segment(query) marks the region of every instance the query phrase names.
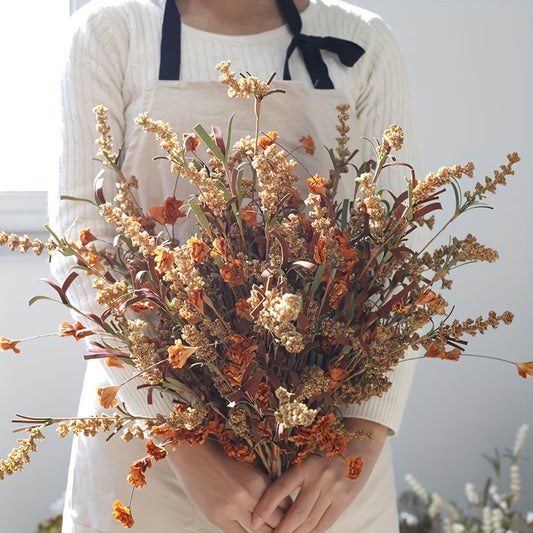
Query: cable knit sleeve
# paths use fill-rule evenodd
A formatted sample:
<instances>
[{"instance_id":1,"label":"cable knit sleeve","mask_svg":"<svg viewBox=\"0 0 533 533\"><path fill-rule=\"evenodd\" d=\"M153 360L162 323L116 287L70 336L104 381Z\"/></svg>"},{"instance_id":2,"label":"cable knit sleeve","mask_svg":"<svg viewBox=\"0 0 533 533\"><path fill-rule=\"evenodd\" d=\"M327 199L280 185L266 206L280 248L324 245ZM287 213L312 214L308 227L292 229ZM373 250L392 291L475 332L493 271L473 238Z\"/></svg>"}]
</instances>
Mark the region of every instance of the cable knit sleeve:
<instances>
[{"instance_id":1,"label":"cable knit sleeve","mask_svg":"<svg viewBox=\"0 0 533 533\"><path fill-rule=\"evenodd\" d=\"M392 34L379 17L372 15L365 21L364 29L358 36L359 42L365 49L365 53L354 70L355 77L353 95L357 116L361 125L361 132L367 137L380 139L383 132L392 124L396 124L404 128L405 138L404 147L397 155L398 159L417 167L418 163L418 155L413 134L409 89L404 64L397 44ZM389 375L392 385L389 391L382 396L373 398L363 404L351 406L345 409L344 415L368 419L379 423L389 428L392 433L396 433L399 428L414 374L415 362L401 362ZM396 191L404 190L405 184L404 176L408 176L408 171L404 166L385 172L381 184ZM363 160L375 158L370 145L363 143ZM417 245L412 239L410 245ZM409 357L409 349L405 358Z\"/></svg>"},{"instance_id":2,"label":"cable knit sleeve","mask_svg":"<svg viewBox=\"0 0 533 533\"><path fill-rule=\"evenodd\" d=\"M90 203L59 199L60 195L92 200L94 196L94 180L103 165L94 159L97 152L95 122L93 107L104 103L110 110L109 122L116 146L120 147L123 141L124 123L124 104L121 92L127 49L119 40L128 32L122 20L113 9L100 10L93 12L85 8L72 17L72 33L70 49L65 64L61 86L61 149L59 167L59 179L55 190L50 195L50 217L52 226L59 234L75 241L81 229L88 228L103 240L108 242L113 240L113 231L98 214L97 208ZM94 295L89 282L84 282L81 275L72 288L72 293L81 306L94 306ZM52 267L59 280L66 275L71 264L57 256ZM113 188L108 185L106 194L112 194ZM113 181L110 174L106 182Z\"/></svg>"},{"instance_id":3,"label":"cable knit sleeve","mask_svg":"<svg viewBox=\"0 0 533 533\"><path fill-rule=\"evenodd\" d=\"M126 70L131 67L130 48L131 30L128 17L120 3L94 1L72 16L72 32L70 50L66 59L61 92L62 124L62 149L60 157L59 179L55 189L50 195L50 222L55 231L71 240L76 240L81 229L88 228L101 240L97 245L114 242L115 230L99 216L97 208L88 202L67 200L60 201L58 196L63 195L86 199L94 199L94 178L105 167L94 159L97 152L94 107L103 104L108 108L108 116L115 150L120 149L124 141L126 106L125 86ZM170 400L154 393L154 404L149 406L146 400L146 392L137 390L135 381L121 389L120 397L131 412L144 415L168 412L172 409ZM80 275L74 282L67 293L72 302L83 311L98 312L94 290L91 285L91 277ZM132 376L132 367L107 369L102 360L87 363L101 365L102 382L93 384L96 394L96 386L121 383ZM73 265L62 256L54 256L51 269L59 282L64 281ZM107 170L105 197L111 200L115 193L113 174Z\"/></svg>"}]
</instances>

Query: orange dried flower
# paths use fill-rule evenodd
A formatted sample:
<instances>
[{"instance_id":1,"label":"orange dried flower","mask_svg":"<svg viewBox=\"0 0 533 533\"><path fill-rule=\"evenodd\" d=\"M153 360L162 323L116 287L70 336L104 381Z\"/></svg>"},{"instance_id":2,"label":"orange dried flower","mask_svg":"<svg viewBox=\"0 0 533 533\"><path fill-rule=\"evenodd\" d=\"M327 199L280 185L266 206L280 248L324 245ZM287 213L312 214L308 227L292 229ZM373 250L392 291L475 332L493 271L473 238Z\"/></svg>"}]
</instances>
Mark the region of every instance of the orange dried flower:
<instances>
[{"instance_id":1,"label":"orange dried flower","mask_svg":"<svg viewBox=\"0 0 533 533\"><path fill-rule=\"evenodd\" d=\"M224 372L229 379L235 384L240 385L245 371L251 361L252 360L257 349L257 345L254 338L245 336L243 335L235 334L231 336L231 342L225 354L230 363L224 368Z\"/></svg>"},{"instance_id":2,"label":"orange dried flower","mask_svg":"<svg viewBox=\"0 0 533 533\"><path fill-rule=\"evenodd\" d=\"M333 367L328 371L327 376L329 380L329 390L331 391L337 389L342 383L345 379L348 373L345 369L337 367Z\"/></svg>"},{"instance_id":3,"label":"orange dried flower","mask_svg":"<svg viewBox=\"0 0 533 533\"><path fill-rule=\"evenodd\" d=\"M191 347L183 346L181 339L177 339L174 345L168 347L167 351L169 355L169 360L173 368L182 368L186 363L190 356L196 351L197 347Z\"/></svg>"},{"instance_id":4,"label":"orange dried flower","mask_svg":"<svg viewBox=\"0 0 533 533\"><path fill-rule=\"evenodd\" d=\"M346 281L340 280L334 284L329 300L329 304L332 309L337 309L344 295L348 291L348 287Z\"/></svg>"},{"instance_id":5,"label":"orange dried flower","mask_svg":"<svg viewBox=\"0 0 533 533\"><path fill-rule=\"evenodd\" d=\"M124 527L129 528L133 527L134 521L131 513L131 509L129 506L125 506L117 499L114 503L113 508L114 509L113 514L114 518L120 522L121 522Z\"/></svg>"},{"instance_id":6,"label":"orange dried flower","mask_svg":"<svg viewBox=\"0 0 533 533\"><path fill-rule=\"evenodd\" d=\"M151 310L153 310L156 306L154 303L148 300L144 300L136 302L135 302L129 305L129 308L136 313L140 313L145 312Z\"/></svg>"},{"instance_id":7,"label":"orange dried flower","mask_svg":"<svg viewBox=\"0 0 533 533\"><path fill-rule=\"evenodd\" d=\"M300 450L299 450L296 456L293 460L293 464L297 465L301 463L306 457L313 453L313 449L311 448L305 448Z\"/></svg>"},{"instance_id":8,"label":"orange dried flower","mask_svg":"<svg viewBox=\"0 0 533 533\"><path fill-rule=\"evenodd\" d=\"M225 428L225 422L224 418L216 413L210 412L205 426L206 430L208 434L217 435L217 436L221 435Z\"/></svg>"},{"instance_id":9,"label":"orange dried flower","mask_svg":"<svg viewBox=\"0 0 533 533\"><path fill-rule=\"evenodd\" d=\"M196 152L197 149L200 144L200 140L197 134L195 133L183 133L183 137L184 141L183 143L184 147L187 152Z\"/></svg>"},{"instance_id":10,"label":"orange dried flower","mask_svg":"<svg viewBox=\"0 0 533 533\"><path fill-rule=\"evenodd\" d=\"M277 132L273 131L269 131L267 135L259 137L258 141L258 145L263 149L264 149L272 144L276 141L278 136Z\"/></svg>"},{"instance_id":11,"label":"orange dried flower","mask_svg":"<svg viewBox=\"0 0 533 533\"><path fill-rule=\"evenodd\" d=\"M202 313L204 312L204 299L205 291L202 289L195 289L192 294L188 297L187 301L192 305L195 307Z\"/></svg>"},{"instance_id":12,"label":"orange dried flower","mask_svg":"<svg viewBox=\"0 0 533 533\"><path fill-rule=\"evenodd\" d=\"M116 396L121 386L117 385L118 386L111 386L103 388L98 388L97 393L99 398L99 402L102 407L107 408L117 405Z\"/></svg>"},{"instance_id":13,"label":"orange dried flower","mask_svg":"<svg viewBox=\"0 0 533 533\"><path fill-rule=\"evenodd\" d=\"M304 149L306 153L310 155L314 155L315 149L315 144L313 139L311 135L305 135L307 136L302 136L299 140L300 144Z\"/></svg>"},{"instance_id":14,"label":"orange dried flower","mask_svg":"<svg viewBox=\"0 0 533 533\"><path fill-rule=\"evenodd\" d=\"M221 266L220 271L221 276L223 280L233 287L244 284L244 280L243 273L240 260L228 256L227 263Z\"/></svg>"},{"instance_id":15,"label":"orange dried flower","mask_svg":"<svg viewBox=\"0 0 533 533\"><path fill-rule=\"evenodd\" d=\"M318 175L314 175L313 177L307 179L308 186L311 192L317 194L324 194L324 188L327 182L326 179Z\"/></svg>"},{"instance_id":16,"label":"orange dried flower","mask_svg":"<svg viewBox=\"0 0 533 533\"><path fill-rule=\"evenodd\" d=\"M78 341L85 337L93 335L94 333L93 331L88 329L82 324L78 320L77 322L73 325L68 322L63 322L59 327L59 337L73 336L77 342Z\"/></svg>"},{"instance_id":17,"label":"orange dried flower","mask_svg":"<svg viewBox=\"0 0 533 533\"><path fill-rule=\"evenodd\" d=\"M429 289L426 289L418 298L415 302L416 305L422 305L431 304L435 302L436 300L436 294L433 290Z\"/></svg>"},{"instance_id":18,"label":"orange dried flower","mask_svg":"<svg viewBox=\"0 0 533 533\"><path fill-rule=\"evenodd\" d=\"M178 314L179 316L190 324L194 324L195 323L199 320L197 316L188 309L187 308L183 307L179 309Z\"/></svg>"},{"instance_id":19,"label":"orange dried flower","mask_svg":"<svg viewBox=\"0 0 533 533\"><path fill-rule=\"evenodd\" d=\"M161 274L162 274L171 270L174 264L175 258L175 253L162 246L158 246L155 252L156 270Z\"/></svg>"},{"instance_id":20,"label":"orange dried flower","mask_svg":"<svg viewBox=\"0 0 533 533\"><path fill-rule=\"evenodd\" d=\"M150 429L150 433L168 442L178 442L178 437L177 430L171 427L167 422L158 426L155 426Z\"/></svg>"},{"instance_id":21,"label":"orange dried flower","mask_svg":"<svg viewBox=\"0 0 533 533\"><path fill-rule=\"evenodd\" d=\"M107 357L106 356L105 361L107 367L112 367L123 368L123 364L121 360L117 357Z\"/></svg>"},{"instance_id":22,"label":"orange dried flower","mask_svg":"<svg viewBox=\"0 0 533 533\"><path fill-rule=\"evenodd\" d=\"M225 453L228 457L233 458L240 462L246 462L250 463L254 461L256 457L256 455L252 447L243 441L234 442L232 437L233 433L229 430L221 434L219 438Z\"/></svg>"},{"instance_id":23,"label":"orange dried flower","mask_svg":"<svg viewBox=\"0 0 533 533\"><path fill-rule=\"evenodd\" d=\"M438 314L445 314L445 304L444 300L437 295L434 291L430 289L426 289L419 297L415 302L416 305L429 305L433 307Z\"/></svg>"},{"instance_id":24,"label":"orange dried flower","mask_svg":"<svg viewBox=\"0 0 533 533\"><path fill-rule=\"evenodd\" d=\"M357 250L350 244L348 235L344 232L337 230L335 233L334 237L338 245L338 250L343 259L347 261L357 261Z\"/></svg>"},{"instance_id":25,"label":"orange dried flower","mask_svg":"<svg viewBox=\"0 0 533 533\"><path fill-rule=\"evenodd\" d=\"M224 238L220 237L218 237L214 239L213 244L214 250L217 252L225 258L227 257L227 242ZM212 254L213 256L213 251Z\"/></svg>"},{"instance_id":26,"label":"orange dried flower","mask_svg":"<svg viewBox=\"0 0 533 533\"><path fill-rule=\"evenodd\" d=\"M319 238L315 246L313 254L313 259L317 264L321 264L325 263L327 258L326 255L326 250L325 241L323 238Z\"/></svg>"},{"instance_id":27,"label":"orange dried flower","mask_svg":"<svg viewBox=\"0 0 533 533\"><path fill-rule=\"evenodd\" d=\"M128 477L128 482L133 485L137 488L140 488L146 485L146 478L145 474L147 469L151 467L152 465L150 457L145 457L131 464Z\"/></svg>"},{"instance_id":28,"label":"orange dried flower","mask_svg":"<svg viewBox=\"0 0 533 533\"><path fill-rule=\"evenodd\" d=\"M346 475L346 477L352 480L356 480L359 476L362 470L363 466L363 461L362 457L358 456L351 456L353 457L346 458L343 462L348 468Z\"/></svg>"},{"instance_id":29,"label":"orange dried flower","mask_svg":"<svg viewBox=\"0 0 533 533\"><path fill-rule=\"evenodd\" d=\"M80 232L80 241L83 246L85 246L91 242L92 242L98 239L91 233L90 229L86 228L87 229L82 229Z\"/></svg>"},{"instance_id":30,"label":"orange dried flower","mask_svg":"<svg viewBox=\"0 0 533 533\"><path fill-rule=\"evenodd\" d=\"M92 252L88 252L85 258L86 263L91 266L97 263L98 261L98 257Z\"/></svg>"},{"instance_id":31,"label":"orange dried flower","mask_svg":"<svg viewBox=\"0 0 533 533\"><path fill-rule=\"evenodd\" d=\"M166 224L174 225L178 218L185 217L187 214L180 209L184 202L173 197L167 197L162 206L152 206L148 211L148 216L163 225Z\"/></svg>"},{"instance_id":32,"label":"orange dried flower","mask_svg":"<svg viewBox=\"0 0 533 533\"><path fill-rule=\"evenodd\" d=\"M346 451L347 447L347 439L345 435L336 433L333 437L329 439L326 447L327 451L326 455L327 459L331 459L334 455L342 455Z\"/></svg>"},{"instance_id":33,"label":"orange dried flower","mask_svg":"<svg viewBox=\"0 0 533 533\"><path fill-rule=\"evenodd\" d=\"M5 351L9 350L13 350L15 354L16 353L20 353L20 349L18 347L17 349L17 344L21 342L20 340L11 340L5 337L0 337L0 350Z\"/></svg>"},{"instance_id":34,"label":"orange dried flower","mask_svg":"<svg viewBox=\"0 0 533 533\"><path fill-rule=\"evenodd\" d=\"M295 443L298 447L305 448L312 450L314 446L315 442L315 431L314 426L308 427L301 426L296 428L292 434L289 438L289 440Z\"/></svg>"},{"instance_id":35,"label":"orange dried flower","mask_svg":"<svg viewBox=\"0 0 533 533\"><path fill-rule=\"evenodd\" d=\"M440 346L434 343L432 343L424 355L424 357L433 358L439 358L445 360L450 360L455 361L459 360L460 356L462 352L459 348L454 348L451 350L446 352L444 346Z\"/></svg>"},{"instance_id":36,"label":"orange dried flower","mask_svg":"<svg viewBox=\"0 0 533 533\"><path fill-rule=\"evenodd\" d=\"M257 403L261 408L265 409L269 407L273 396L271 387L268 383L262 382L259 386L256 392L256 399Z\"/></svg>"},{"instance_id":37,"label":"orange dried flower","mask_svg":"<svg viewBox=\"0 0 533 533\"><path fill-rule=\"evenodd\" d=\"M191 248L190 253L192 259L198 263L203 264L205 257L209 254L210 250L209 246L201 240L194 236L187 240L187 245Z\"/></svg>"},{"instance_id":38,"label":"orange dried flower","mask_svg":"<svg viewBox=\"0 0 533 533\"><path fill-rule=\"evenodd\" d=\"M329 413L326 415L318 417L316 422L312 427L316 439L322 449L326 449L330 441L336 437L336 431L333 425L336 421L335 413Z\"/></svg>"},{"instance_id":39,"label":"orange dried flower","mask_svg":"<svg viewBox=\"0 0 533 533\"><path fill-rule=\"evenodd\" d=\"M257 345L254 337L248 337L243 335L235 334L230 337L231 343L226 353L228 359L234 362L240 363L244 361L248 362L252 359L253 355L257 349Z\"/></svg>"},{"instance_id":40,"label":"orange dried flower","mask_svg":"<svg viewBox=\"0 0 533 533\"><path fill-rule=\"evenodd\" d=\"M238 317L247 319L251 321L252 319L250 312L252 308L251 305L246 298L241 298L236 302L235 306L235 310Z\"/></svg>"},{"instance_id":41,"label":"orange dried flower","mask_svg":"<svg viewBox=\"0 0 533 533\"><path fill-rule=\"evenodd\" d=\"M166 457L167 453L165 448L156 444L152 439L148 439L146 446L147 454L157 462L157 461L161 460Z\"/></svg>"},{"instance_id":42,"label":"orange dried flower","mask_svg":"<svg viewBox=\"0 0 533 533\"><path fill-rule=\"evenodd\" d=\"M528 362L520 363L515 363L519 374L521 377L526 378L533 377L533 361Z\"/></svg>"},{"instance_id":43,"label":"orange dried flower","mask_svg":"<svg viewBox=\"0 0 533 533\"><path fill-rule=\"evenodd\" d=\"M393 306L393 311L399 313L403 313L408 312L411 307L411 305L406 305L401 301L397 301Z\"/></svg>"},{"instance_id":44,"label":"orange dried flower","mask_svg":"<svg viewBox=\"0 0 533 533\"><path fill-rule=\"evenodd\" d=\"M239 213L241 217L248 225L253 226L258 226L257 216L257 212L254 206L249 205L242 208Z\"/></svg>"},{"instance_id":45,"label":"orange dried flower","mask_svg":"<svg viewBox=\"0 0 533 533\"><path fill-rule=\"evenodd\" d=\"M294 188L290 197L287 201L288 206L291 207L298 207L302 202L301 196L299 190L296 188ZM305 213L302 212L298 214L301 218L303 216L305 219Z\"/></svg>"}]
</instances>

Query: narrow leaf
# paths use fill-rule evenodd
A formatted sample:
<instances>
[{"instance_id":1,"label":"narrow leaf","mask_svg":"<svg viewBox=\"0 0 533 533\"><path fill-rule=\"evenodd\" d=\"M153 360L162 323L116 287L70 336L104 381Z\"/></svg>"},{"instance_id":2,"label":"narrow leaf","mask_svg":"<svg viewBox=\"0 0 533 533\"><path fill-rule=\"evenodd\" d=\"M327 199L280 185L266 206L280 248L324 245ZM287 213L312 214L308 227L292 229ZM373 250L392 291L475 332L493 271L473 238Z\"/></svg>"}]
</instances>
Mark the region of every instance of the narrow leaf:
<instances>
[{"instance_id":1,"label":"narrow leaf","mask_svg":"<svg viewBox=\"0 0 533 533\"><path fill-rule=\"evenodd\" d=\"M47 300L52 301L57 303L61 303L59 301L47 296L42 296L38 295L33 297L29 300L28 305L31 306L37 301L42 300Z\"/></svg>"},{"instance_id":2,"label":"narrow leaf","mask_svg":"<svg viewBox=\"0 0 533 533\"><path fill-rule=\"evenodd\" d=\"M311 287L311 295L314 295L320 284L322 278L325 271L326 265L325 263L319 265L315 273L315 275L312 286Z\"/></svg>"},{"instance_id":3,"label":"narrow leaf","mask_svg":"<svg viewBox=\"0 0 533 533\"><path fill-rule=\"evenodd\" d=\"M344 199L343 202L341 216L341 229L345 229L347 225L348 221L349 209L350 202L349 199Z\"/></svg>"},{"instance_id":4,"label":"narrow leaf","mask_svg":"<svg viewBox=\"0 0 533 533\"><path fill-rule=\"evenodd\" d=\"M218 126L213 126L212 128L215 137L215 141L217 145L221 151L224 156L226 153L226 149L223 138L221 130Z\"/></svg>"},{"instance_id":5,"label":"narrow leaf","mask_svg":"<svg viewBox=\"0 0 533 533\"><path fill-rule=\"evenodd\" d=\"M225 157L223 152L222 152L217 144L211 137L207 131L205 130L201 124L197 124L194 129L198 135L206 145L216 158L223 162L225 161Z\"/></svg>"},{"instance_id":6,"label":"narrow leaf","mask_svg":"<svg viewBox=\"0 0 533 533\"><path fill-rule=\"evenodd\" d=\"M203 211L200 206L196 197L193 197L189 199L189 204L196 217L198 221L201 225L205 229L211 234L211 227Z\"/></svg>"}]
</instances>

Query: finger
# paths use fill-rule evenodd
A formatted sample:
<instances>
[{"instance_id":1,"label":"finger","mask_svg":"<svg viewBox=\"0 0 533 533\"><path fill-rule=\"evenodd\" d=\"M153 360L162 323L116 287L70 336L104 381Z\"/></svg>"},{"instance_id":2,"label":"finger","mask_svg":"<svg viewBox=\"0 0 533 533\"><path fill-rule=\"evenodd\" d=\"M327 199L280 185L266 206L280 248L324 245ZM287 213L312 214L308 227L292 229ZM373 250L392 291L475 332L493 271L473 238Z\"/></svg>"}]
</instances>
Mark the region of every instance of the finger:
<instances>
[{"instance_id":1,"label":"finger","mask_svg":"<svg viewBox=\"0 0 533 533\"><path fill-rule=\"evenodd\" d=\"M258 529L253 530L253 533L272 533L274 530L274 528L267 524L265 524ZM251 531L251 529L247 529L247 531ZM247 524L245 525L248 527L249 527Z\"/></svg>"},{"instance_id":2,"label":"finger","mask_svg":"<svg viewBox=\"0 0 533 533\"><path fill-rule=\"evenodd\" d=\"M265 521L266 521L267 525L273 528L276 528L279 524L283 518L285 514L284 510L283 510L278 506L269 517L267 517Z\"/></svg>"},{"instance_id":3,"label":"finger","mask_svg":"<svg viewBox=\"0 0 533 533\"><path fill-rule=\"evenodd\" d=\"M248 521L242 522L244 526L248 527L253 529L254 533L260 533L267 532L271 531L278 526L285 514L278 506L270 516L265 519L263 525L254 527L252 522L253 518L253 514L249 513Z\"/></svg>"},{"instance_id":4,"label":"finger","mask_svg":"<svg viewBox=\"0 0 533 533\"><path fill-rule=\"evenodd\" d=\"M301 533L317 532L327 531L326 527L322 528L323 520L325 513L331 508L331 498L321 495L316 501L314 506L309 513L307 517L294 531L294 533Z\"/></svg>"},{"instance_id":5,"label":"finger","mask_svg":"<svg viewBox=\"0 0 533 533\"><path fill-rule=\"evenodd\" d=\"M293 502L292 498L289 496L288 496L282 500L278 506L278 507L283 513L283 514L289 509Z\"/></svg>"},{"instance_id":6,"label":"finger","mask_svg":"<svg viewBox=\"0 0 533 533\"><path fill-rule=\"evenodd\" d=\"M308 532L312 526L318 522L329 505L329 501L323 501L327 498L321 498L320 491L313 487L303 487L300 492L278 527L275 529L276 533L292 533L298 530L302 526L300 532L304 531Z\"/></svg>"},{"instance_id":7,"label":"finger","mask_svg":"<svg viewBox=\"0 0 533 533\"><path fill-rule=\"evenodd\" d=\"M280 505L286 505L290 493L302 483L302 479L297 469L290 469L268 487L258 502L253 512L252 521L252 526L255 530L268 521L269 518Z\"/></svg>"},{"instance_id":8,"label":"finger","mask_svg":"<svg viewBox=\"0 0 533 533\"><path fill-rule=\"evenodd\" d=\"M325 511L322 516L318 523L312 531L317 533L327 531L336 523L338 519L348 506L347 505L340 507L331 504Z\"/></svg>"}]
</instances>

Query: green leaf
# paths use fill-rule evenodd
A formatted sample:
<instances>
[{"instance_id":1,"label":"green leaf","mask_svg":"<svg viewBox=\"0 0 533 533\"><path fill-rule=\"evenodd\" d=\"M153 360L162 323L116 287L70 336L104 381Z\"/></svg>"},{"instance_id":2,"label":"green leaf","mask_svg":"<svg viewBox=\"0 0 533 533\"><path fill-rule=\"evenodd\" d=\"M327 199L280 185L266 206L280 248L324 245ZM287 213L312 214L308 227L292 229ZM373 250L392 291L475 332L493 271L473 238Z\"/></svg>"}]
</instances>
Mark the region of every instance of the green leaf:
<instances>
[{"instance_id":1,"label":"green leaf","mask_svg":"<svg viewBox=\"0 0 533 533\"><path fill-rule=\"evenodd\" d=\"M355 297L353 293L350 293L348 297L348 303L346 306L346 310L345 312L347 320L350 322L352 321L355 315Z\"/></svg>"},{"instance_id":2,"label":"green leaf","mask_svg":"<svg viewBox=\"0 0 533 533\"><path fill-rule=\"evenodd\" d=\"M198 200L195 196L189 199L189 204L195 215L198 221L201 225L203 227L211 234L211 226L206 217L205 214L199 205Z\"/></svg>"},{"instance_id":3,"label":"green leaf","mask_svg":"<svg viewBox=\"0 0 533 533\"><path fill-rule=\"evenodd\" d=\"M52 301L56 303L63 303L51 297L40 295L32 297L29 301L27 305L31 306L36 302L40 300L47 300Z\"/></svg>"},{"instance_id":4,"label":"green leaf","mask_svg":"<svg viewBox=\"0 0 533 533\"><path fill-rule=\"evenodd\" d=\"M216 143L211 137L207 131L205 130L201 124L197 124L194 129L198 135L206 145L216 158L225 163L225 157L224 155Z\"/></svg>"},{"instance_id":5,"label":"green leaf","mask_svg":"<svg viewBox=\"0 0 533 533\"><path fill-rule=\"evenodd\" d=\"M193 392L190 387L189 387L185 384L171 377L167 376L166 375L165 379L168 383L172 385L178 389L187 392Z\"/></svg>"},{"instance_id":6,"label":"green leaf","mask_svg":"<svg viewBox=\"0 0 533 533\"><path fill-rule=\"evenodd\" d=\"M57 242L61 241L60 240L60 239L55 232L51 229L49 225L46 224L44 227Z\"/></svg>"},{"instance_id":7,"label":"green leaf","mask_svg":"<svg viewBox=\"0 0 533 533\"><path fill-rule=\"evenodd\" d=\"M382 260L382 261L384 264L388 262L393 256L392 252L389 249L384 256Z\"/></svg>"},{"instance_id":8,"label":"green leaf","mask_svg":"<svg viewBox=\"0 0 533 533\"><path fill-rule=\"evenodd\" d=\"M238 203L239 206L241 206L243 197L242 190L242 181L244 174L243 170L241 168L238 172L236 180L236 188Z\"/></svg>"},{"instance_id":9,"label":"green leaf","mask_svg":"<svg viewBox=\"0 0 533 533\"><path fill-rule=\"evenodd\" d=\"M233 121L235 115L233 114L230 119L228 126L228 128L226 138L226 155L224 159L224 163L226 163L227 155L230 151L231 145L232 127Z\"/></svg>"},{"instance_id":10,"label":"green leaf","mask_svg":"<svg viewBox=\"0 0 533 533\"><path fill-rule=\"evenodd\" d=\"M461 192L459 184L454 180L453 179L450 183L453 189L454 194L455 198L456 208L456 212L460 212L464 207L465 206L461 206Z\"/></svg>"},{"instance_id":11,"label":"green leaf","mask_svg":"<svg viewBox=\"0 0 533 533\"><path fill-rule=\"evenodd\" d=\"M93 201L88 199L75 197L73 196L65 195L61 195L60 198L62 200L68 200L72 201L85 202L95 206L95 207L99 207L97 203Z\"/></svg>"},{"instance_id":12,"label":"green leaf","mask_svg":"<svg viewBox=\"0 0 533 533\"><path fill-rule=\"evenodd\" d=\"M411 222L413 219L413 188L412 181L408 181L407 184L408 202L408 206L409 206L406 212L405 217L408 222Z\"/></svg>"},{"instance_id":13,"label":"green leaf","mask_svg":"<svg viewBox=\"0 0 533 533\"><path fill-rule=\"evenodd\" d=\"M224 195L224 199L228 202L232 200L233 196L228 188L226 187L222 181L218 180L214 184L222 191Z\"/></svg>"},{"instance_id":14,"label":"green leaf","mask_svg":"<svg viewBox=\"0 0 533 533\"><path fill-rule=\"evenodd\" d=\"M341 216L341 229L345 229L347 225L348 221L349 207L350 202L349 199L344 199L343 202Z\"/></svg>"},{"instance_id":15,"label":"green leaf","mask_svg":"<svg viewBox=\"0 0 533 533\"><path fill-rule=\"evenodd\" d=\"M353 349L352 346L348 345L344 345L341 350L341 354L346 355L350 353Z\"/></svg>"},{"instance_id":16,"label":"green leaf","mask_svg":"<svg viewBox=\"0 0 533 533\"><path fill-rule=\"evenodd\" d=\"M326 268L326 264L324 263L319 265L318 265L311 288L311 295L313 296L318 288Z\"/></svg>"}]
</instances>

